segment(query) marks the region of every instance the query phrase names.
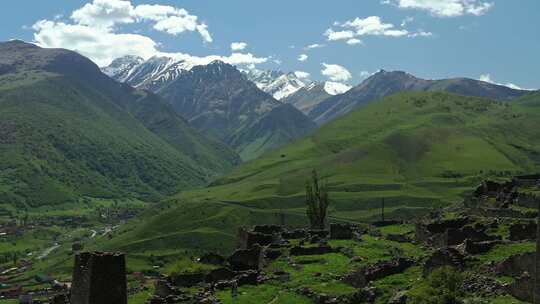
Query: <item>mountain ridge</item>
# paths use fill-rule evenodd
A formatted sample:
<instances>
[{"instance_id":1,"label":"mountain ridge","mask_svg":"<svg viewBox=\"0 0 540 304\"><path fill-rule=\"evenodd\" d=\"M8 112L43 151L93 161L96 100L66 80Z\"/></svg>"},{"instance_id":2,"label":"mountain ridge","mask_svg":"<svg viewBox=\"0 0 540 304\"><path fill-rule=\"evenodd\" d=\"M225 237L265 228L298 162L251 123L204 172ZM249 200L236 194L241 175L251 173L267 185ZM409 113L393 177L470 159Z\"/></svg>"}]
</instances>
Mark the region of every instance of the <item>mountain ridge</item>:
<instances>
[{"instance_id":1,"label":"mountain ridge","mask_svg":"<svg viewBox=\"0 0 540 304\"><path fill-rule=\"evenodd\" d=\"M148 110L135 109L137 102L141 100L141 92L125 84L118 83L102 73L92 61L74 52L61 49L43 49L31 44L17 41L0 43L0 120L4 129L1 135L3 157L0 163L0 201L20 205L51 205L75 201L83 196L100 197L113 197L124 196L150 200L158 199L180 190L205 185L219 172L230 170L237 163L235 153L216 143L211 144L197 139L199 135L165 107L161 113L155 112L149 116L158 117L166 114L173 118L163 120L178 121L169 131L189 137L197 148L191 153L178 145L173 146L166 136L154 133L135 117ZM165 105L161 98L153 98L152 103ZM200 155L205 161L193 159L194 154ZM230 158L220 159L222 153Z\"/></svg>"}]
</instances>

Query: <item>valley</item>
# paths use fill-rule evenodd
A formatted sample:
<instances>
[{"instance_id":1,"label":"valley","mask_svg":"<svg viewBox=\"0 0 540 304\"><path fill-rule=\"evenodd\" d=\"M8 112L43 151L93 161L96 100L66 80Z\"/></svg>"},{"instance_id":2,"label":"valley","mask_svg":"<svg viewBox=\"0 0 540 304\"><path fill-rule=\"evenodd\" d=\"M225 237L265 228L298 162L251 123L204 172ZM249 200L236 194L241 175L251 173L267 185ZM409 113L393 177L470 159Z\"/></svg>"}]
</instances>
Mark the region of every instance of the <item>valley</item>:
<instances>
[{"instance_id":1,"label":"valley","mask_svg":"<svg viewBox=\"0 0 540 304\"><path fill-rule=\"evenodd\" d=\"M450 253L417 236L423 225L446 225L463 219L466 223L450 228L465 231L473 227L483 238L470 246L493 246L482 252L464 252L467 262L462 265L467 276L456 278L464 288L458 297L471 300L477 296L469 288L492 274L494 265L519 254L534 252L534 237L514 239L511 227L534 219L535 208L498 200L500 196L476 197L481 210L494 208L510 216L468 214L479 210L468 204L483 182L505 182L540 171L540 94L470 79L423 80L406 73L379 71L354 87L341 90L330 82L316 82L292 73L243 71L220 60L198 63L164 57L141 58L134 56L122 57L101 69L86 57L65 49L49 49L16 40L0 43L0 297L5 303L15 303L19 296L30 293L42 301L65 293L72 282L74 260L83 252L125 252L129 304L169 297L189 303L259 303L340 303L391 303L402 291L419 298L431 287L433 269L425 270L434 254L453 255L455 245L462 255L465 238L454 244L444 244ZM330 202L327 214L329 231L314 232L306 215L306 183L313 169L319 172ZM258 254L276 254L254 268L236 269L232 257L254 248L243 243L242 234L271 238L273 234L248 229L278 229L282 243L267 242ZM500 273L485 286L479 300L494 303L517 303L527 297L512 288L522 277ZM512 191L537 195L536 185L515 184ZM212 252L230 261L213 264L197 260ZM347 279L364 271L377 273L363 284ZM347 226L352 237L331 237L332 230ZM225 278L208 283L204 278L217 269ZM233 302L232 287L236 281L243 281ZM174 283L181 278L195 283Z\"/></svg>"}]
</instances>

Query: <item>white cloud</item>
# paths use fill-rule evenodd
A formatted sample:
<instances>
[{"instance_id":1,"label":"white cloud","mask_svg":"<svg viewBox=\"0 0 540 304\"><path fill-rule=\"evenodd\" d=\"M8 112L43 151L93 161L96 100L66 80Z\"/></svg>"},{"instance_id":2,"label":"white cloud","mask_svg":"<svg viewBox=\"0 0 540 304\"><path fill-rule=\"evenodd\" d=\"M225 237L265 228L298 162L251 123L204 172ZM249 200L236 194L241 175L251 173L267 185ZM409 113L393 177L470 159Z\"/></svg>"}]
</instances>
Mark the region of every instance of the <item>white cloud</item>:
<instances>
[{"instance_id":1,"label":"white cloud","mask_svg":"<svg viewBox=\"0 0 540 304\"><path fill-rule=\"evenodd\" d=\"M328 41L346 40L347 44L352 45L362 43L361 37L366 36L376 36L399 37L412 37L410 38L431 36L433 33L422 31L416 32L412 32L402 27L413 20L410 18L406 18L402 23L401 28L397 28L394 24L383 22L379 16L371 16L366 18L358 18L341 23L335 21L334 26L341 28L337 31L331 28L327 30L324 34L326 36Z\"/></svg>"},{"instance_id":2,"label":"white cloud","mask_svg":"<svg viewBox=\"0 0 540 304\"><path fill-rule=\"evenodd\" d=\"M294 73L296 77L306 79L310 77L310 73L302 71L295 71Z\"/></svg>"},{"instance_id":3,"label":"white cloud","mask_svg":"<svg viewBox=\"0 0 540 304\"><path fill-rule=\"evenodd\" d=\"M340 65L334 64L332 64L322 63L323 69L321 70L321 74L327 77L332 81L337 82L344 82L350 80L352 77L351 73L344 67Z\"/></svg>"},{"instance_id":4,"label":"white cloud","mask_svg":"<svg viewBox=\"0 0 540 304\"><path fill-rule=\"evenodd\" d=\"M159 50L159 44L149 37L140 34L126 33L121 33L115 25L122 24L149 21L154 22L153 28L175 35L185 31L197 31L207 43L212 40L206 25L197 21L197 17L191 15L183 9L162 5L140 5L133 7L130 1L114 0L94 0L94 1L73 12L71 18L74 23L46 20L40 20L33 25L34 35L34 42L41 47L52 48L64 48L76 51L83 55L88 57L100 66L106 66L113 60L119 57L127 55L136 55L146 59L155 56L166 56L189 61L196 65L207 64L215 60L220 60L233 65L240 65L248 67L269 61L269 57L259 57L250 53L233 52L230 56L213 55L204 57L200 57L182 53L164 53Z\"/></svg>"},{"instance_id":5,"label":"white cloud","mask_svg":"<svg viewBox=\"0 0 540 304\"><path fill-rule=\"evenodd\" d=\"M324 88L327 93L331 95L335 95L342 94L346 92L352 88L352 87L346 84L338 82L334 82L328 81L326 82L325 83Z\"/></svg>"},{"instance_id":6,"label":"white cloud","mask_svg":"<svg viewBox=\"0 0 540 304\"><path fill-rule=\"evenodd\" d=\"M243 50L247 47L247 43L243 42L234 42L232 43L231 43L230 47L232 51L239 51Z\"/></svg>"},{"instance_id":7,"label":"white cloud","mask_svg":"<svg viewBox=\"0 0 540 304\"><path fill-rule=\"evenodd\" d=\"M404 9L415 9L427 11L437 17L454 17L466 15L473 15L478 16L483 15L489 11L494 5L494 3L482 0L385 0L381 3L392 4Z\"/></svg>"},{"instance_id":8,"label":"white cloud","mask_svg":"<svg viewBox=\"0 0 540 304\"><path fill-rule=\"evenodd\" d=\"M325 33L329 41L334 41L338 40L351 39L356 36L354 32L349 30L341 31L335 31L331 29L328 29Z\"/></svg>"},{"instance_id":9,"label":"white cloud","mask_svg":"<svg viewBox=\"0 0 540 304\"><path fill-rule=\"evenodd\" d=\"M116 24L129 23L133 23L134 21L133 11L134 9L130 1L116 0L95 0L91 3L87 3L83 7L76 10L72 13L71 17L77 24L84 25L109 28Z\"/></svg>"},{"instance_id":10,"label":"white cloud","mask_svg":"<svg viewBox=\"0 0 540 304\"><path fill-rule=\"evenodd\" d=\"M213 40L206 24L198 21L198 17L190 14L185 9L162 5L152 5L142 4L134 7L130 1L124 0L95 0L91 3L88 3L73 12L70 18L77 24L97 28L111 30L116 24L125 24L148 21L154 22L153 28L158 31L165 32L172 35L177 35L187 31L192 32L198 32L205 42L212 42Z\"/></svg>"},{"instance_id":11,"label":"white cloud","mask_svg":"<svg viewBox=\"0 0 540 304\"><path fill-rule=\"evenodd\" d=\"M361 40L356 38L354 38L347 40L347 42L346 43L350 45L353 45L362 44L362 41Z\"/></svg>"},{"instance_id":12,"label":"white cloud","mask_svg":"<svg viewBox=\"0 0 540 304\"><path fill-rule=\"evenodd\" d=\"M396 30L394 25L390 23L384 23L379 16L371 16L363 19L358 17L353 20L348 21L342 24L341 27L351 28L355 30L357 36L372 35L400 36L405 36L408 32L405 30Z\"/></svg>"},{"instance_id":13,"label":"white cloud","mask_svg":"<svg viewBox=\"0 0 540 304\"><path fill-rule=\"evenodd\" d=\"M306 54L303 54L299 55L298 60L302 62L303 62L307 60L309 56Z\"/></svg>"},{"instance_id":14,"label":"white cloud","mask_svg":"<svg viewBox=\"0 0 540 304\"><path fill-rule=\"evenodd\" d=\"M318 48L322 48L326 46L324 44L320 44L316 43L315 44L311 44L305 47L306 50Z\"/></svg>"},{"instance_id":15,"label":"white cloud","mask_svg":"<svg viewBox=\"0 0 540 304\"><path fill-rule=\"evenodd\" d=\"M102 28L94 28L83 25L76 25L46 20L41 20L34 24L33 28L36 32L34 34L34 41L39 45L43 47L54 48L64 48L76 51L88 57L101 66L109 64L114 59L126 55L137 55L145 58L149 58L157 53L157 43L148 37L136 34L118 34Z\"/></svg>"},{"instance_id":16,"label":"white cloud","mask_svg":"<svg viewBox=\"0 0 540 304\"><path fill-rule=\"evenodd\" d=\"M526 89L512 83L508 83L504 84L500 83L497 82L492 79L490 74L482 74L479 78L480 81L482 81L493 84L498 85L509 87L509 88L517 90L536 90L534 89Z\"/></svg>"}]
</instances>

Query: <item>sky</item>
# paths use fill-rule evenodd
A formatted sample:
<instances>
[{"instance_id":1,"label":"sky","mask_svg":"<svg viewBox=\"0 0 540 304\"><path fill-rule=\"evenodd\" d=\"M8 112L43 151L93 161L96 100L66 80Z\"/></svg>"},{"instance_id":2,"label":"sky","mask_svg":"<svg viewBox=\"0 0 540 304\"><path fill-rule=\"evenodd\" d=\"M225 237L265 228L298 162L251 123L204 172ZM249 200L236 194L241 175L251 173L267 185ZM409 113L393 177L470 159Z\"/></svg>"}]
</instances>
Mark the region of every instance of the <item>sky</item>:
<instances>
[{"instance_id":1,"label":"sky","mask_svg":"<svg viewBox=\"0 0 540 304\"><path fill-rule=\"evenodd\" d=\"M319 81L328 80L354 86L380 69L405 71L422 78L435 79L454 77L467 77L527 89L540 89L540 1L536 0L273 0L49 0L3 0L0 12L0 40L20 39L46 47L60 47L75 50L102 66L123 55L137 55L146 58L157 55L167 55L203 63L218 59L249 69L270 69L291 72Z\"/></svg>"}]
</instances>

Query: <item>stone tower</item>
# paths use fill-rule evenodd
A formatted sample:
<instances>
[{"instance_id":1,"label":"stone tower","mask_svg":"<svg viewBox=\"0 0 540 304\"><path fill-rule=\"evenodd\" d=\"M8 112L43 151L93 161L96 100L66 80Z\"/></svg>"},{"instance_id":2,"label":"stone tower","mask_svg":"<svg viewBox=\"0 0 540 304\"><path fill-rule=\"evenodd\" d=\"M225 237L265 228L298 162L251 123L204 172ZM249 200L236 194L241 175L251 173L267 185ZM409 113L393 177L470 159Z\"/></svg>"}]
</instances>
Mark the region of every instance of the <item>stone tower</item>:
<instances>
[{"instance_id":1,"label":"stone tower","mask_svg":"<svg viewBox=\"0 0 540 304\"><path fill-rule=\"evenodd\" d=\"M71 304L127 304L127 292L126 269L125 258L124 254L114 253L84 252L76 255L74 264L71 293Z\"/></svg>"}]
</instances>

